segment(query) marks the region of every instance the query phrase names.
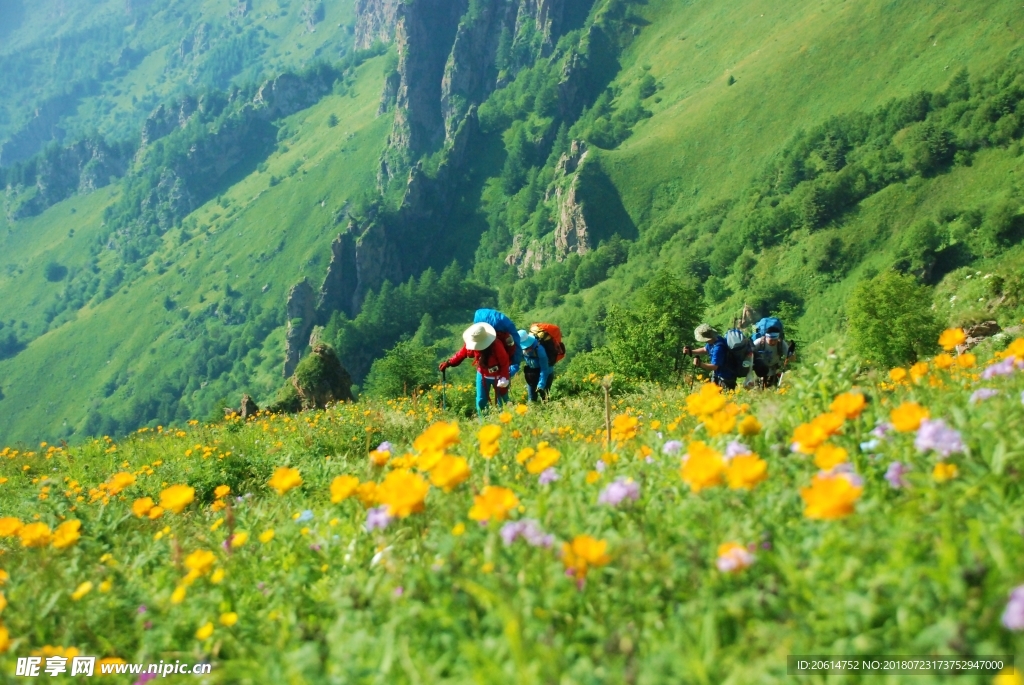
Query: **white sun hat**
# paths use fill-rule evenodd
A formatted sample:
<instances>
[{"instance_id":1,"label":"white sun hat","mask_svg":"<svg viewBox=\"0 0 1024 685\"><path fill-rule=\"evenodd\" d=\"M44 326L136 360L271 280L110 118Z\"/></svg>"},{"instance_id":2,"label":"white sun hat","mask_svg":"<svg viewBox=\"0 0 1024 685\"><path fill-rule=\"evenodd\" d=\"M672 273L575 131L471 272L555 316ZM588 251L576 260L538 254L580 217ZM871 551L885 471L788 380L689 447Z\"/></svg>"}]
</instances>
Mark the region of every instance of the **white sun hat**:
<instances>
[{"instance_id":1,"label":"white sun hat","mask_svg":"<svg viewBox=\"0 0 1024 685\"><path fill-rule=\"evenodd\" d=\"M475 351L484 350L494 342L497 336L495 329L490 324L484 323L476 323L469 327L463 334L463 339L468 350Z\"/></svg>"}]
</instances>

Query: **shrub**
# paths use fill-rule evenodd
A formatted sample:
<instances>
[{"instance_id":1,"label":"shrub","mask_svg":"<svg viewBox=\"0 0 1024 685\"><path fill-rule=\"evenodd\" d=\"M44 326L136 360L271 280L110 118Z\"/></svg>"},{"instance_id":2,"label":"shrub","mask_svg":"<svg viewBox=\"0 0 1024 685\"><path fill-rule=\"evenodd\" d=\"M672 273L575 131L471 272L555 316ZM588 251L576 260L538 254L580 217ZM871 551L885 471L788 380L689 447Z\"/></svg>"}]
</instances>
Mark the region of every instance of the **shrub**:
<instances>
[{"instance_id":1,"label":"shrub","mask_svg":"<svg viewBox=\"0 0 1024 685\"><path fill-rule=\"evenodd\" d=\"M411 341L402 341L386 352L383 357L373 362L365 382L366 393L371 396L382 398L393 398L410 395L418 391L426 391L437 381L437 371L435 363L436 354L432 347L426 347Z\"/></svg>"},{"instance_id":2,"label":"shrub","mask_svg":"<svg viewBox=\"0 0 1024 685\"><path fill-rule=\"evenodd\" d=\"M931 309L931 292L912 276L890 271L858 285L847 306L849 334L858 353L864 358L883 365L894 366L915 361L935 349L935 341L943 326Z\"/></svg>"},{"instance_id":3,"label":"shrub","mask_svg":"<svg viewBox=\"0 0 1024 685\"><path fill-rule=\"evenodd\" d=\"M51 261L44 266L44 275L47 280L51 282L58 282L64 280L68 273L68 268L54 261Z\"/></svg>"}]
</instances>

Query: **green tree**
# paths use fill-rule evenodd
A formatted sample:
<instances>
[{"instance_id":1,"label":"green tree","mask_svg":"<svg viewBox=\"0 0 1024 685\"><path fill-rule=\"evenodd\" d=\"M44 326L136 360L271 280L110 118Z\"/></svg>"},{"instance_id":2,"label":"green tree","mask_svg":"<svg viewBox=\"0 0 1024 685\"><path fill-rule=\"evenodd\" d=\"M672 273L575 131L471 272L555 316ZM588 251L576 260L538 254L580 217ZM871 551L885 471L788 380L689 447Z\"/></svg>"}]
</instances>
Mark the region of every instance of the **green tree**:
<instances>
[{"instance_id":1,"label":"green tree","mask_svg":"<svg viewBox=\"0 0 1024 685\"><path fill-rule=\"evenodd\" d=\"M365 383L365 390L368 395L381 398L391 398L409 395L416 391L429 389L437 380L436 354L433 348L420 345L412 341L403 341L398 343L381 358L373 362Z\"/></svg>"},{"instance_id":2,"label":"green tree","mask_svg":"<svg viewBox=\"0 0 1024 685\"><path fill-rule=\"evenodd\" d=\"M617 371L629 377L661 382L670 381L682 371L684 360L683 348L692 340L692 333L704 313L704 299L698 292L673 273L663 270L638 291L630 307L611 307L605 323L612 357Z\"/></svg>"},{"instance_id":3,"label":"green tree","mask_svg":"<svg viewBox=\"0 0 1024 685\"><path fill-rule=\"evenodd\" d=\"M932 302L930 290L912 276L889 271L857 286L847 306L849 334L857 351L863 358L880 365L895 366L914 361L935 349L942 324L931 308Z\"/></svg>"}]
</instances>

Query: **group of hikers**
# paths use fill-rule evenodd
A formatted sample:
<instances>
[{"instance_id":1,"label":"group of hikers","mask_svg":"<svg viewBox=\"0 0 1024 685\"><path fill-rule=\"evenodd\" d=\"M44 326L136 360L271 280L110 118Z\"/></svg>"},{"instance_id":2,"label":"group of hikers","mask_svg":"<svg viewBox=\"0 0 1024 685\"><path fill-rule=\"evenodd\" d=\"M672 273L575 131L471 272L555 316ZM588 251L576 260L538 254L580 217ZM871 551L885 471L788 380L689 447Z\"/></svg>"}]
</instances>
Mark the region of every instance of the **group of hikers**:
<instances>
[{"instance_id":1,"label":"group of hikers","mask_svg":"<svg viewBox=\"0 0 1024 685\"><path fill-rule=\"evenodd\" d=\"M528 330L518 328L507 315L493 309L480 309L475 312L474 323L463 332L464 347L438 366L442 373L471 357L476 368L476 405L478 413L485 411L491 403L492 389L495 405L500 406L507 402L511 379L522 369L530 402L546 399L554 380L554 367L565 355L566 350L559 327L548 323L533 323ZM778 386L787 365L795 355L795 343L785 340L783 324L777 317L767 317L758 321L751 337L735 326L724 335L708 324L702 324L695 329L694 336L704 347L684 347L683 354L692 356L694 367L710 372L712 381L725 389L735 389L741 381L746 388L758 385L763 388Z\"/></svg>"},{"instance_id":2,"label":"group of hikers","mask_svg":"<svg viewBox=\"0 0 1024 685\"><path fill-rule=\"evenodd\" d=\"M560 329L553 324L535 323L528 330L518 329L508 316L493 309L480 309L475 312L474 323L463 332L464 345L455 355L440 364L439 368L443 373L447 368L457 366L468 358L472 358L476 367L476 404L478 412L482 412L489 406L492 387L496 405L501 406L506 402L511 378L522 369L528 390L528 400L532 402L546 398L554 379L554 365L565 356L565 350Z\"/></svg>"}]
</instances>

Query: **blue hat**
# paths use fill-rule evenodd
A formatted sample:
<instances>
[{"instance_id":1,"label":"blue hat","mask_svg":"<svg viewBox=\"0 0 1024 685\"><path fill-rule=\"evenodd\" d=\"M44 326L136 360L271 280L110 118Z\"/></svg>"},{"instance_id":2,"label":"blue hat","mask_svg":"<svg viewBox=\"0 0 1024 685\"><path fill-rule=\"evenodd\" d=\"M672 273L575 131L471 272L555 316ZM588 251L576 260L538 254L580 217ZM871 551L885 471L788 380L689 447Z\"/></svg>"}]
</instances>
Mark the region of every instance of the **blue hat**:
<instances>
[{"instance_id":1,"label":"blue hat","mask_svg":"<svg viewBox=\"0 0 1024 685\"><path fill-rule=\"evenodd\" d=\"M526 331L527 330L520 329L518 333L520 337L520 342L521 348L525 350L530 348L537 343L537 338Z\"/></svg>"},{"instance_id":2,"label":"blue hat","mask_svg":"<svg viewBox=\"0 0 1024 685\"><path fill-rule=\"evenodd\" d=\"M767 332L766 335L769 339L776 340L780 338L780 333L776 332Z\"/></svg>"}]
</instances>

